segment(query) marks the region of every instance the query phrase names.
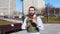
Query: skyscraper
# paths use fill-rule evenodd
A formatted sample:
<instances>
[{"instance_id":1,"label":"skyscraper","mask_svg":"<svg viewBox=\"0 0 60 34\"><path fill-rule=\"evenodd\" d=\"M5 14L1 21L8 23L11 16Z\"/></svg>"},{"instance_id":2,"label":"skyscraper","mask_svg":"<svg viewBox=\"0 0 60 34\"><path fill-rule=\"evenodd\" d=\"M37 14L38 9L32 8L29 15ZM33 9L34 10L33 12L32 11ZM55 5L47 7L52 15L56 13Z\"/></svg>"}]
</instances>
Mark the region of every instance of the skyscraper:
<instances>
[{"instance_id":1,"label":"skyscraper","mask_svg":"<svg viewBox=\"0 0 60 34\"><path fill-rule=\"evenodd\" d=\"M0 0L0 16L10 16L8 17L12 16L14 11L16 11L16 0Z\"/></svg>"}]
</instances>

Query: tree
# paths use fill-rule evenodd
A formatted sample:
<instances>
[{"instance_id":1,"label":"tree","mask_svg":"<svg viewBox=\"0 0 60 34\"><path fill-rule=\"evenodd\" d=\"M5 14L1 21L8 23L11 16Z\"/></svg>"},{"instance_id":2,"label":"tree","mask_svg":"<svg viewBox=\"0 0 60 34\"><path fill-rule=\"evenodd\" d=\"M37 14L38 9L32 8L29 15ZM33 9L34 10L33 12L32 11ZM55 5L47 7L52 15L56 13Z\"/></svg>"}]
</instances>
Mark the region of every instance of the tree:
<instances>
[{"instance_id":1,"label":"tree","mask_svg":"<svg viewBox=\"0 0 60 34\"><path fill-rule=\"evenodd\" d=\"M48 3L44 5L46 5L46 8L55 8L52 4Z\"/></svg>"}]
</instances>

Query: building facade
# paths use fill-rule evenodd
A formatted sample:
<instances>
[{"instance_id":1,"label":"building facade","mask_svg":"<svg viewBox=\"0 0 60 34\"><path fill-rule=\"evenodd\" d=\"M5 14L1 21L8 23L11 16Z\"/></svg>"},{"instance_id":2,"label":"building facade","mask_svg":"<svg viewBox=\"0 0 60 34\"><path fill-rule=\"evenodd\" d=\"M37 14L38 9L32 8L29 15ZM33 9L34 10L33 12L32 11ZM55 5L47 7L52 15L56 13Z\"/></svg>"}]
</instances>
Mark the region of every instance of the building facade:
<instances>
[{"instance_id":1,"label":"building facade","mask_svg":"<svg viewBox=\"0 0 60 34\"><path fill-rule=\"evenodd\" d=\"M28 14L28 10L30 6L34 6L37 10L38 13L41 13L41 10L45 8L45 1L43 0L23 0L23 6L24 10L23 8L24 12L24 15Z\"/></svg>"},{"instance_id":2,"label":"building facade","mask_svg":"<svg viewBox=\"0 0 60 34\"><path fill-rule=\"evenodd\" d=\"M0 0L0 16L9 16L9 17L13 16L13 12L16 11L16 0Z\"/></svg>"},{"instance_id":3,"label":"building facade","mask_svg":"<svg viewBox=\"0 0 60 34\"><path fill-rule=\"evenodd\" d=\"M59 17L60 15L60 8L45 8L45 11L43 11L43 15L45 16L52 17Z\"/></svg>"}]
</instances>

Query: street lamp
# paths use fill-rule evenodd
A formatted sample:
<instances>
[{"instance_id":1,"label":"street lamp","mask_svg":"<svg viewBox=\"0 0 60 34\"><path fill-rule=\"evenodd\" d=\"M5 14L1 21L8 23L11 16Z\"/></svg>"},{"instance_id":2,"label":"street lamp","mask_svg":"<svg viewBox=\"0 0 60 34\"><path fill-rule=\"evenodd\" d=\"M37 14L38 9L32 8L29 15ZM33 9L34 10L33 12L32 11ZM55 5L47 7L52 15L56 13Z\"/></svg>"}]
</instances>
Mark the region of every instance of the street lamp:
<instances>
[{"instance_id":1,"label":"street lamp","mask_svg":"<svg viewBox=\"0 0 60 34\"><path fill-rule=\"evenodd\" d=\"M10 0L9 0L9 4L8 7L9 5L8 11L9 9L9 19L10 17Z\"/></svg>"},{"instance_id":2,"label":"street lamp","mask_svg":"<svg viewBox=\"0 0 60 34\"><path fill-rule=\"evenodd\" d=\"M24 0L19 0L22 1L22 20L24 21L24 13L23 12L24 12L23 1Z\"/></svg>"}]
</instances>

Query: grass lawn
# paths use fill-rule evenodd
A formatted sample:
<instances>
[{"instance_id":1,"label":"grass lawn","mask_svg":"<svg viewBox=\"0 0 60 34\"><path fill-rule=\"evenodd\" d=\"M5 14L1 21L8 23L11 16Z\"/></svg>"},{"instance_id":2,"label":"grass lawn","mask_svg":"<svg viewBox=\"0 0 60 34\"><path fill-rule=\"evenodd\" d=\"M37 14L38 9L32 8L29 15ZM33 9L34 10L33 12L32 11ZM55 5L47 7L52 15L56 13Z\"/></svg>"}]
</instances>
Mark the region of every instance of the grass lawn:
<instances>
[{"instance_id":1,"label":"grass lawn","mask_svg":"<svg viewBox=\"0 0 60 34\"><path fill-rule=\"evenodd\" d=\"M60 22L60 18L48 18L48 22ZM47 18L42 19L45 21L47 21Z\"/></svg>"},{"instance_id":2,"label":"grass lawn","mask_svg":"<svg viewBox=\"0 0 60 34\"><path fill-rule=\"evenodd\" d=\"M11 24L11 22L5 21L0 19L0 25L4 25Z\"/></svg>"}]
</instances>

